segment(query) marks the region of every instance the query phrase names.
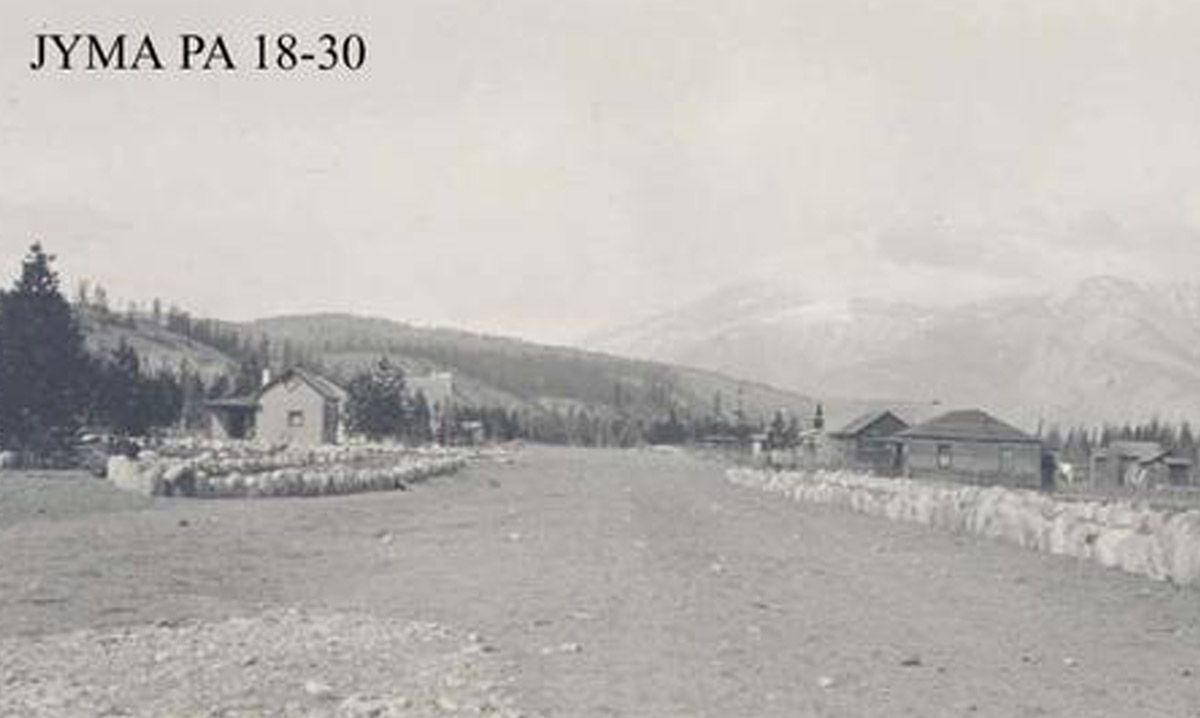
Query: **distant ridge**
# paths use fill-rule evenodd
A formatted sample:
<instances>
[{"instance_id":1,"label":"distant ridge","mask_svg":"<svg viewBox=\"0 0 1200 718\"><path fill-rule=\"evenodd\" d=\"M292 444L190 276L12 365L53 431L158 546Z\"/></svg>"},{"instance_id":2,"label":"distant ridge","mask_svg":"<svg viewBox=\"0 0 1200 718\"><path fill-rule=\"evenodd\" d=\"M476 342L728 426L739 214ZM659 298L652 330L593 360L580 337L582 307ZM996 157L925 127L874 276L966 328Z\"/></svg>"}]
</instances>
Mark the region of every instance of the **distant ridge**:
<instances>
[{"instance_id":1,"label":"distant ridge","mask_svg":"<svg viewBox=\"0 0 1200 718\"><path fill-rule=\"evenodd\" d=\"M336 373L345 376L382 355L388 355L414 374L448 370L455 375L456 390L467 403L521 406L577 406L605 412L622 411L649 416L663 414L674 404L678 409L698 414L709 411L718 393L728 409L740 398L747 412L767 416L782 408L808 417L816 404L801 393L781 390L758 381L736 380L711 370L675 366L668 363L618 357L598 351L539 344L520 339L478 334L457 329L420 327L386 319L345 314L324 313L273 317L244 324L245 330L279 341L288 340L313 352Z\"/></svg>"},{"instance_id":2,"label":"distant ridge","mask_svg":"<svg viewBox=\"0 0 1200 718\"><path fill-rule=\"evenodd\" d=\"M764 288L743 288L733 301L725 294L727 309L719 323L707 322L695 308L717 297L596 336L589 345L615 353L703 367L736 376L748 376L810 395L889 399L916 405L979 406L1031 431L1040 420L1090 424L1147 420L1156 416L1166 420L1200 420L1200 286L1185 284L1143 284L1112 276L1092 277L1057 293L1003 297L949 307L933 307L871 300L821 301Z\"/></svg>"},{"instance_id":3,"label":"distant ridge","mask_svg":"<svg viewBox=\"0 0 1200 718\"><path fill-rule=\"evenodd\" d=\"M717 402L730 412L740 404L749 419L768 418L781 408L807 420L816 408L813 400L796 392L777 389L757 381L736 380L710 370L679 367L667 363L616 357L602 352L544 345L519 339L483 335L455 329L421 327L376 317L361 317L341 312L273 317L244 323L219 322L221 328L239 333L244 342L256 345L264 340L276 348L285 342L318 361L334 379L345 382L356 372L386 355L414 376L444 371L453 373L456 399L470 405L532 411L585 411L597 417L621 415L648 421L665 417L672 409L698 417L710 413ZM138 352L147 368L178 371L182 365L208 378L237 372L238 360L231 354L173 331L147 317L112 316L86 310L83 325L89 347L100 354L125 341Z\"/></svg>"}]
</instances>

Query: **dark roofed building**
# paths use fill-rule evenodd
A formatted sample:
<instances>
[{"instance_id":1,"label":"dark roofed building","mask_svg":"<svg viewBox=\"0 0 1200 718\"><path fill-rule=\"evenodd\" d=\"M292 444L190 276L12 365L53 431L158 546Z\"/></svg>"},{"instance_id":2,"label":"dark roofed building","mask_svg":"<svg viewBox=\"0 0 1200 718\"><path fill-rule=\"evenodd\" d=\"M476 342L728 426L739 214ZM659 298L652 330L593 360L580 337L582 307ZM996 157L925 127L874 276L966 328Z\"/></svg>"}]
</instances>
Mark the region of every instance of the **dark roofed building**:
<instances>
[{"instance_id":1,"label":"dark roofed building","mask_svg":"<svg viewBox=\"0 0 1200 718\"><path fill-rule=\"evenodd\" d=\"M894 475L899 469L899 456L898 445L891 439L895 434L907 428L909 424L890 410L879 410L864 413L839 430L828 433L833 461L839 466L884 475Z\"/></svg>"},{"instance_id":2,"label":"dark roofed building","mask_svg":"<svg viewBox=\"0 0 1200 718\"><path fill-rule=\"evenodd\" d=\"M894 438L901 446L900 460L903 474L912 477L943 478L982 484L1000 484L1037 489L1043 485L1042 446L1039 440L981 410L972 409L949 412L895 434Z\"/></svg>"}]
</instances>

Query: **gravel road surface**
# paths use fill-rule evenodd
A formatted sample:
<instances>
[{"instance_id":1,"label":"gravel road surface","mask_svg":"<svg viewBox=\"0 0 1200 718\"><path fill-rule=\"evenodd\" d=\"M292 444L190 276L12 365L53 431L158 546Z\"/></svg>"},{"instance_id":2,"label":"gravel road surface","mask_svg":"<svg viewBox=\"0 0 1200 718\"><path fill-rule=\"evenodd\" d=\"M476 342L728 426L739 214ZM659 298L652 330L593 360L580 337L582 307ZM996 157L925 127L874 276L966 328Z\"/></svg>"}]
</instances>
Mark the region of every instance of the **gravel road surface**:
<instances>
[{"instance_id":1,"label":"gravel road surface","mask_svg":"<svg viewBox=\"0 0 1200 718\"><path fill-rule=\"evenodd\" d=\"M0 507L19 485L21 509L0 510L0 715L21 715L19 700L42 701L39 715L85 715L103 702L110 715L150 715L156 691L134 690L138 680L162 680L176 709L188 715L371 715L370 698L393 697L376 715L511 715L581 717L942 716L1200 716L1200 593L987 541L794 503L727 484L720 466L674 452L528 448L512 464L488 463L408 491L312 499L120 501L93 484L74 493L67 477L42 494L24 478L0 475ZM354 644L337 655L311 650L315 638L340 632ZM439 648L419 647L412 626L439 626ZM88 682L129 687L101 694ZM72 504L72 496L86 496L94 512ZM216 674L230 690L206 690ZM37 694L31 684L59 686Z\"/></svg>"}]
</instances>

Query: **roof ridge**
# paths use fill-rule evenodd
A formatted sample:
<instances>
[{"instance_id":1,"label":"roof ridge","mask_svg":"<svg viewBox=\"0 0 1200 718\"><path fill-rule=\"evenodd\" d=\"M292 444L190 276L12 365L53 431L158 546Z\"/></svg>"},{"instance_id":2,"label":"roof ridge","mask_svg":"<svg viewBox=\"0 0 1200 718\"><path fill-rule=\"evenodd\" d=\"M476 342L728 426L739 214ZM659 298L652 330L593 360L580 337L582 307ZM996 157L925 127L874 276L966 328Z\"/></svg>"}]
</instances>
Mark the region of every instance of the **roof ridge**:
<instances>
[{"instance_id":1,"label":"roof ridge","mask_svg":"<svg viewBox=\"0 0 1200 718\"><path fill-rule=\"evenodd\" d=\"M851 436L871 426L889 414L902 423L907 428L911 425L891 409L884 408L864 412L837 430L830 432L830 436Z\"/></svg>"},{"instance_id":2,"label":"roof ridge","mask_svg":"<svg viewBox=\"0 0 1200 718\"><path fill-rule=\"evenodd\" d=\"M902 438L946 438L971 439L985 441L1038 442L1036 438L978 408L951 410L902 431L896 435Z\"/></svg>"},{"instance_id":3,"label":"roof ridge","mask_svg":"<svg viewBox=\"0 0 1200 718\"><path fill-rule=\"evenodd\" d=\"M266 384L260 389L257 395L261 397L262 394L274 386L286 380L290 377L297 377L306 383L324 397L341 400L346 396L346 391L331 380L315 372L297 366L292 367L281 373Z\"/></svg>"}]
</instances>

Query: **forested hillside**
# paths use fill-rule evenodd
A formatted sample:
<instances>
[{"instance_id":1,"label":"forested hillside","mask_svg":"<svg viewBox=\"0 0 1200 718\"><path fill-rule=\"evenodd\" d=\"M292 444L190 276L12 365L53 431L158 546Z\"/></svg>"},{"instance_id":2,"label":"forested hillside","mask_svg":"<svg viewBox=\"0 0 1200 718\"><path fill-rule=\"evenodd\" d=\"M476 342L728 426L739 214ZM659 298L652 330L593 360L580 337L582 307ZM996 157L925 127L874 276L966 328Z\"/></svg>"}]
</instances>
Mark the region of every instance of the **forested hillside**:
<instances>
[{"instance_id":1,"label":"forested hillside","mask_svg":"<svg viewBox=\"0 0 1200 718\"><path fill-rule=\"evenodd\" d=\"M277 317L242 324L195 318L175 308L116 313L94 303L76 304L90 350L105 355L121 345L134 348L147 371L175 371L184 385L185 422L196 425L202 421L202 399L250 393L261 383L263 372L301 364L343 383L384 356L413 376L449 371L454 376L455 406L462 416L504 426L501 434L572 443L629 443L644 440L674 440L741 427L745 430L762 427L780 410L806 422L816 407L807 397L752 382L734 380L713 372L447 329L418 327L382 319L340 314Z\"/></svg>"},{"instance_id":2,"label":"forested hillside","mask_svg":"<svg viewBox=\"0 0 1200 718\"><path fill-rule=\"evenodd\" d=\"M272 342L291 345L319 360L332 374L344 376L383 354L393 358L412 372L452 371L466 402L502 401L547 406L566 403L608 412L623 412L648 417L674 410L691 413L709 412L716 402L726 411L735 411L739 401L746 414L768 416L781 408L808 415L814 407L806 397L747 381L737 381L717 373L673 366L663 363L626 359L598 353L446 329L417 327L388 320L335 314L271 318L247 324L246 331L268 337Z\"/></svg>"}]
</instances>

